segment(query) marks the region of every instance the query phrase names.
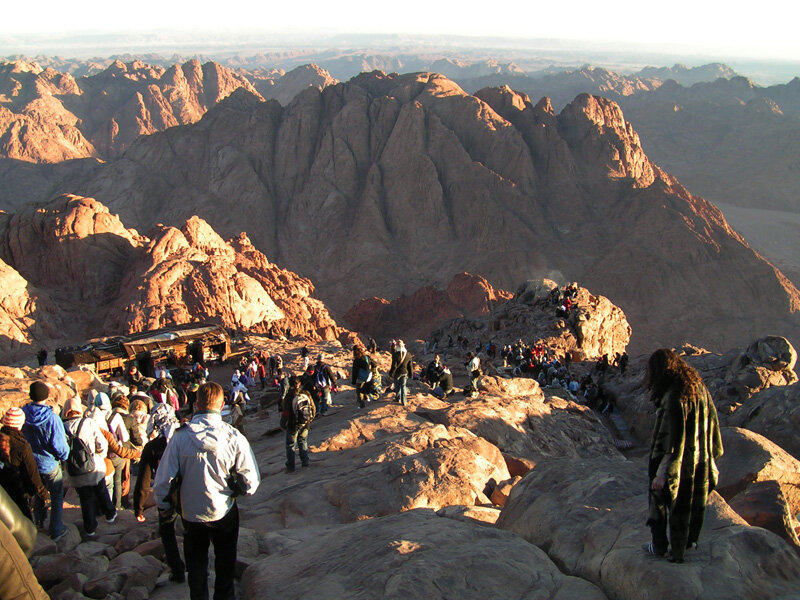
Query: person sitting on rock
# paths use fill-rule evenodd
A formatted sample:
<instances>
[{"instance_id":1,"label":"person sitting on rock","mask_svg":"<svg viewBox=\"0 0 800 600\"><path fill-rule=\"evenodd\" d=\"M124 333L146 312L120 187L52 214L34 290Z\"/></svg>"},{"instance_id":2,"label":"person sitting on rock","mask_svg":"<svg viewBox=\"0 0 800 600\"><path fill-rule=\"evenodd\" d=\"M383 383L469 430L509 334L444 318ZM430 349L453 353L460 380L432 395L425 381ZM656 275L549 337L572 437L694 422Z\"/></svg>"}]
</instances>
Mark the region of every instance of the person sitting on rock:
<instances>
[{"instance_id":1,"label":"person sitting on rock","mask_svg":"<svg viewBox=\"0 0 800 600\"><path fill-rule=\"evenodd\" d=\"M438 384L442 371L442 363L439 354L436 354L431 362L427 366L424 376L425 381L432 387L434 387Z\"/></svg>"},{"instance_id":2,"label":"person sitting on rock","mask_svg":"<svg viewBox=\"0 0 800 600\"><path fill-rule=\"evenodd\" d=\"M703 522L708 493L716 487L718 472L715 461L724 454L716 409L710 395L699 374L672 350L658 349L649 357L644 383L657 409L650 450L648 472L650 484L648 524L652 533L652 542L644 547L647 552L660 556L668 555L667 525L669 527L669 561L683 563L686 549L696 548Z\"/></svg>"},{"instance_id":3,"label":"person sitting on rock","mask_svg":"<svg viewBox=\"0 0 800 600\"><path fill-rule=\"evenodd\" d=\"M450 369L445 365L443 365L438 381L431 393L436 397L440 399L450 396L456 391L453 385L453 378Z\"/></svg>"}]
</instances>

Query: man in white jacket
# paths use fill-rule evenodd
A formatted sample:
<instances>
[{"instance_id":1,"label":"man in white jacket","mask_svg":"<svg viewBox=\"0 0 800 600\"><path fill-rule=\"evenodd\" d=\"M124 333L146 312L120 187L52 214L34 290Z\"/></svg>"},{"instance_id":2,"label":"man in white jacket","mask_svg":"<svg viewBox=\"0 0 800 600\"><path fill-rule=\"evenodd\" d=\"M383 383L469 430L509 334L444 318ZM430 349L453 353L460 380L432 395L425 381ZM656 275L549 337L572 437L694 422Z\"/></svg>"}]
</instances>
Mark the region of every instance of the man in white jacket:
<instances>
[{"instance_id":1,"label":"man in white jacket","mask_svg":"<svg viewBox=\"0 0 800 600\"><path fill-rule=\"evenodd\" d=\"M224 391L218 384L211 382L203 385L197 390L196 411L190 423L176 430L166 448L156 474L154 493L160 511L179 510L184 524L184 553L187 566L191 600L203 600L207 599L208 555L209 544L213 543L215 551L215 581L214 600L233 600L235 596L233 580L237 553L239 518L235 497L243 494L252 495L260 483L260 474L254 454L246 438L234 428L222 421L220 412L224 403ZM179 506L174 508L170 499L171 488L179 487L180 495Z\"/></svg>"}]
</instances>

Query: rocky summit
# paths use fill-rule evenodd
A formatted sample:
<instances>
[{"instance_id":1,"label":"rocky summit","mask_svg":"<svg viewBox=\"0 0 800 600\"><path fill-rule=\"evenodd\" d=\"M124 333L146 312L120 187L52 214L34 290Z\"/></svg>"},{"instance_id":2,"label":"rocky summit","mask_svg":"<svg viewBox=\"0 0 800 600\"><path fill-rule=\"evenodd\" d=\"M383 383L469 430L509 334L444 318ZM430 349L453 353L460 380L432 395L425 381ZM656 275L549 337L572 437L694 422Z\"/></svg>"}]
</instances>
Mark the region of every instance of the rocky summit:
<instances>
[{"instance_id":1,"label":"rocky summit","mask_svg":"<svg viewBox=\"0 0 800 600\"><path fill-rule=\"evenodd\" d=\"M497 361L484 357L486 369L502 373L481 378L476 395L437 399L421 380L409 380L409 406L399 406L388 391L358 410L349 376L351 353L334 340L304 343L334 369L338 387L327 415L313 421L310 431L311 462L294 473L284 472L285 446L272 386L253 386L244 428L258 460L262 483L254 496L238 498L241 525L236 570L239 597L250 599L279 595L294 598L481 598L512 595L526 598L653 599L794 599L800 586L797 529L800 467L796 457L761 435L740 427L722 427L725 453L719 463L719 487L709 498L701 540L680 566L648 554L640 547L648 540L646 447L615 426L623 423L629 413L603 415L589 408L582 396L506 373ZM41 533L30 561L37 579L53 600L116 597L160 600L188 597L188 586L169 581L154 508L148 502L141 524L124 510L114 524L101 523L92 539L83 533L77 499L70 490L66 498L67 536L55 544ZM70 395L109 387L88 371L41 368L0 369L1 412L26 402L26 389L33 379L45 380L54 391L50 403L57 409ZM751 354L750 369L770 368L789 376L778 341L771 338L730 354L732 360L701 352L689 356L712 385L728 362L732 380L746 369L740 355ZM302 365L300 344L253 334L241 340L248 350L282 354L287 370L295 373ZM619 390L618 406L624 408L641 384L641 357L635 357L629 370L611 368L601 379L608 388ZM466 381L462 351L454 349L450 358L458 386ZM210 378L224 382L234 366L212 365ZM572 373L598 375L590 361L573 362ZM389 368L390 354L379 350L371 355L382 373ZM769 389L789 391L799 384L772 378ZM420 365L431 357L418 343L409 345ZM528 301L535 285L520 287Z\"/></svg>"},{"instance_id":2,"label":"rocky summit","mask_svg":"<svg viewBox=\"0 0 800 600\"><path fill-rule=\"evenodd\" d=\"M145 236L128 228L103 205L90 197L62 196L45 206L29 207L3 218L0 236L4 293L0 313L4 356L7 361L35 354L36 347L78 342L101 335L113 335L212 319L232 329L283 335L292 334L314 339L348 339L349 333L334 322L323 303L314 297L313 283L271 263L243 234L225 242L203 219L191 218L180 228L156 226Z\"/></svg>"},{"instance_id":3,"label":"rocky summit","mask_svg":"<svg viewBox=\"0 0 800 600\"><path fill-rule=\"evenodd\" d=\"M690 342L719 351L771 332L798 342L800 293L784 276L747 246L714 206L694 196L647 158L638 136L615 103L596 96L580 95L557 115L546 99L536 103L506 87L485 89L471 96L444 76L428 73L389 76L376 71L321 90L308 88L283 107L239 89L196 123L138 139L123 156L70 186L73 191L102 200L128 224L144 232L159 222L177 227L196 214L227 238L246 230L254 246L282 266L313 280L321 298L340 316L364 298L394 298L430 285L442 289L462 271L485 277L494 288L514 289L521 281L546 277L577 282L623 308L633 329L632 349Z\"/></svg>"}]
</instances>

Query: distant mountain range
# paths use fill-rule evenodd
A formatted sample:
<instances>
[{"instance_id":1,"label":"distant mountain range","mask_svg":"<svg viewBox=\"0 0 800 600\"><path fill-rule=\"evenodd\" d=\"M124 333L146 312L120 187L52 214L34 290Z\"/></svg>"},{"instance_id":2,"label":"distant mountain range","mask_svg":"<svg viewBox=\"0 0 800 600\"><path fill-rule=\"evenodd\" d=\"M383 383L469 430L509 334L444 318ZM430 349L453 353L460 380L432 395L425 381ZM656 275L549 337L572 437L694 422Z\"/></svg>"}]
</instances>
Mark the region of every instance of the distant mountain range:
<instances>
[{"instance_id":1,"label":"distant mountain range","mask_svg":"<svg viewBox=\"0 0 800 600\"><path fill-rule=\"evenodd\" d=\"M96 75L77 78L29 63L8 63L0 76L0 123L6 123L0 142L8 158L0 162L0 203L8 209L68 192L97 198L130 225L145 231L160 222L179 226L194 214L204 218L225 237L247 231L256 247L281 265L311 279L332 308L342 314L365 296L395 297L430 284L443 285L462 270L484 276L496 287L514 290L521 280L558 272L607 296L628 313L636 344L696 342L715 349L743 343L766 330L796 336L798 296L795 287L752 252L712 206L694 197L644 153L663 132L663 154L676 160L730 186L746 169L725 165L723 151L708 151L726 130L725 117L751 123L750 141L763 121L788 132L796 122L797 82L761 89L739 76L686 86L642 75L626 76L591 67L540 77L514 74L515 88L528 81L533 86L531 98L502 85L468 93L448 77L433 74L387 75L379 70L342 83L317 66L306 66L289 73L264 68L249 72L193 60L170 68L115 62ZM780 149L764 144L728 143L724 149L746 164L760 159L766 171L777 169L776 179L757 201L797 184ZM653 133L642 141L617 105L598 96L580 95L558 112L544 96L563 97L580 84L626 105ZM694 70L678 66L659 72L689 79L731 74L722 64ZM271 93L284 101L300 91L286 106L262 100Z\"/></svg>"},{"instance_id":2,"label":"distant mountain range","mask_svg":"<svg viewBox=\"0 0 800 600\"><path fill-rule=\"evenodd\" d=\"M555 275L580 282L622 306L634 330L633 347L693 342L711 348L726 348L770 330L798 340L800 295L795 287L748 248L713 206L693 196L646 157L638 136L614 102L583 94L557 115L546 101L535 104L507 88L488 88L471 97L447 77L432 74L386 75L376 71L321 90L309 87L284 108L240 88L196 122L137 139L121 157L68 184L74 193L99 199L127 224L145 232L158 223L182 225L193 214L205 219L224 237L247 231L255 247L282 266L313 280L321 299L341 315L363 297L393 298L427 285L446 285L457 272L483 275L493 286L513 290L524 279Z\"/></svg>"}]
</instances>

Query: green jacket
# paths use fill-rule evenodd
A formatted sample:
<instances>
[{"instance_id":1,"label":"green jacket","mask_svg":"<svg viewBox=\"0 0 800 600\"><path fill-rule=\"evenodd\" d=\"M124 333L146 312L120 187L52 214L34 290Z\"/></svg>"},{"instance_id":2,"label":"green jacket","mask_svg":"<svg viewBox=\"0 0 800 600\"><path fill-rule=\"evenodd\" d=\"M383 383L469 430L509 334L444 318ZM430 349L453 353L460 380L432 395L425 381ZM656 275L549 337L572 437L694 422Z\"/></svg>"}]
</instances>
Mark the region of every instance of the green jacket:
<instances>
[{"instance_id":1,"label":"green jacket","mask_svg":"<svg viewBox=\"0 0 800 600\"><path fill-rule=\"evenodd\" d=\"M718 475L715 460L722 456L723 449L716 407L704 385L692 391L696 401L689 406L681 402L679 395L672 391L667 392L664 397L656 401L656 421L651 442L649 466L649 477L651 482L662 471L666 479L666 486L671 502L675 501L681 482L688 483L692 480L701 462L706 462L708 477L708 492L716 487Z\"/></svg>"}]
</instances>

